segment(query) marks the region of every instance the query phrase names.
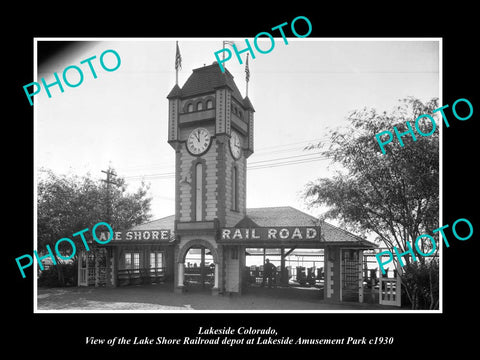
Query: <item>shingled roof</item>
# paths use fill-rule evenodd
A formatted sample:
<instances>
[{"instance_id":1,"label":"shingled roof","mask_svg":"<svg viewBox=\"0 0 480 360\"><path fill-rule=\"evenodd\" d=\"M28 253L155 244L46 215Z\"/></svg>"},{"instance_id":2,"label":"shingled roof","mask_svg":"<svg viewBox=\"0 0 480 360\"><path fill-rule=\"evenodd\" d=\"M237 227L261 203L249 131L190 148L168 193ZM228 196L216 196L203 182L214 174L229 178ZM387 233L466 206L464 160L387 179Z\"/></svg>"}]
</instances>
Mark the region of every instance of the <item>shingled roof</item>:
<instances>
[{"instance_id":1,"label":"shingled roof","mask_svg":"<svg viewBox=\"0 0 480 360\"><path fill-rule=\"evenodd\" d=\"M173 233L174 229L175 215L165 217L138 225L135 226L130 229L132 231L153 230L168 229Z\"/></svg>"},{"instance_id":2,"label":"shingled roof","mask_svg":"<svg viewBox=\"0 0 480 360\"><path fill-rule=\"evenodd\" d=\"M166 98L181 97L185 98L212 92L217 88L227 86L232 90L233 96L238 102L246 107L252 107L250 101L244 105L244 100L233 79L234 79L233 75L226 68L223 74L217 62L214 62L213 64L195 69L185 83L181 89L176 84L169 94Z\"/></svg>"},{"instance_id":3,"label":"shingled roof","mask_svg":"<svg viewBox=\"0 0 480 360\"><path fill-rule=\"evenodd\" d=\"M247 215L234 227L244 227L244 225L259 227L285 227L308 226L319 226L319 220L314 217L289 206L283 207L274 207L252 208L247 209Z\"/></svg>"},{"instance_id":4,"label":"shingled roof","mask_svg":"<svg viewBox=\"0 0 480 360\"><path fill-rule=\"evenodd\" d=\"M375 248L376 245L354 234L323 221L319 220L315 217L289 206L283 207L274 207L252 208L247 209L247 215L234 227L239 228L266 227L283 227L320 226L322 240L329 243L340 243L360 245L370 248ZM160 219L155 220L133 227L131 231L169 229L174 232L175 215L171 215Z\"/></svg>"},{"instance_id":5,"label":"shingled roof","mask_svg":"<svg viewBox=\"0 0 480 360\"><path fill-rule=\"evenodd\" d=\"M247 214L235 227L239 228L246 227L288 227L311 226L320 226L322 240L332 243L352 243L364 245L375 249L376 245L356 235L314 217L290 206L285 207L275 207L253 208L247 209Z\"/></svg>"}]
</instances>

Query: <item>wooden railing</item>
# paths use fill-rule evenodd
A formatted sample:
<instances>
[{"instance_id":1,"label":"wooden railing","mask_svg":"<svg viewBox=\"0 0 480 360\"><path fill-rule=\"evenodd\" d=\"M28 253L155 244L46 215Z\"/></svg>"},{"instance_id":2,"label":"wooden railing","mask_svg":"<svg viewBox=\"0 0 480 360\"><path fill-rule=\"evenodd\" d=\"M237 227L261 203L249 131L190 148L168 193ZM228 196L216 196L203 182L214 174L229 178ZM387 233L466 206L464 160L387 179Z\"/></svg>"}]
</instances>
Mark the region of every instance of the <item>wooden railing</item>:
<instances>
[{"instance_id":1,"label":"wooden railing","mask_svg":"<svg viewBox=\"0 0 480 360\"><path fill-rule=\"evenodd\" d=\"M150 283L154 283L159 282L165 280L166 274L166 267L161 267L159 268L150 268L128 269L120 269L117 274L119 285L140 284Z\"/></svg>"},{"instance_id":2,"label":"wooden railing","mask_svg":"<svg viewBox=\"0 0 480 360\"><path fill-rule=\"evenodd\" d=\"M202 268L200 267L185 267L184 272L184 284L189 285L202 284L202 282L205 284L209 284L213 286L214 282L214 268L212 267L206 266Z\"/></svg>"}]
</instances>

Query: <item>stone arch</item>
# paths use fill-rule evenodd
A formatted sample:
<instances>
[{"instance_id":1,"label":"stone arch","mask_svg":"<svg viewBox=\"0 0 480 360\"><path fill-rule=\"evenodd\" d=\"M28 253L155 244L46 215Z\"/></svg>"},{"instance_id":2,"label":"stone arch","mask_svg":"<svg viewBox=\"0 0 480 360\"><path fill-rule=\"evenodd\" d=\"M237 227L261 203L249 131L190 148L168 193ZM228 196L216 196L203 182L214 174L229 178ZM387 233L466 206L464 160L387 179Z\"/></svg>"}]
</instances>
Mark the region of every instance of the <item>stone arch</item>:
<instances>
[{"instance_id":1,"label":"stone arch","mask_svg":"<svg viewBox=\"0 0 480 360\"><path fill-rule=\"evenodd\" d=\"M201 111L206 109L206 105L203 100L204 99L199 99L197 100L196 100L194 104L195 104L194 107L194 111ZM201 103L201 109L198 108Z\"/></svg>"},{"instance_id":2,"label":"stone arch","mask_svg":"<svg viewBox=\"0 0 480 360\"><path fill-rule=\"evenodd\" d=\"M189 100L186 102L185 103L183 107L183 112L186 113L195 111L194 101L193 100ZM191 104L192 108L190 112L189 110L189 107Z\"/></svg>"},{"instance_id":3,"label":"stone arch","mask_svg":"<svg viewBox=\"0 0 480 360\"><path fill-rule=\"evenodd\" d=\"M217 251L210 242L200 239L195 239L188 241L179 251L176 259L176 263L184 263L185 261L185 257L190 248L194 247L195 246L202 246L210 250L215 264L218 264L218 255Z\"/></svg>"},{"instance_id":4,"label":"stone arch","mask_svg":"<svg viewBox=\"0 0 480 360\"><path fill-rule=\"evenodd\" d=\"M205 103L205 109L211 109L215 108L215 97L211 95L204 97ZM207 106L208 101L211 101L212 103L212 107L210 108Z\"/></svg>"}]
</instances>

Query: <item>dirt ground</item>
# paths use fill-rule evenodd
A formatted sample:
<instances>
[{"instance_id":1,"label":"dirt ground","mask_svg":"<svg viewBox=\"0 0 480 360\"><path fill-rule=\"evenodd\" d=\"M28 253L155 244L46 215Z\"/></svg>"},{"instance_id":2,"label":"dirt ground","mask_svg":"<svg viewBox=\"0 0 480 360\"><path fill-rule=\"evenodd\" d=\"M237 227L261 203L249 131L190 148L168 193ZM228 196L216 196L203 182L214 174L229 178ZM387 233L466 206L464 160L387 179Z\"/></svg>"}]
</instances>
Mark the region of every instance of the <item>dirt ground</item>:
<instances>
[{"instance_id":1,"label":"dirt ground","mask_svg":"<svg viewBox=\"0 0 480 360\"><path fill-rule=\"evenodd\" d=\"M180 311L211 310L316 310L399 310L399 308L372 304L348 302L340 303L327 303L321 299L320 291L316 289L250 288L245 294L232 296L224 295L212 296L209 291L189 291L179 294L173 292L170 285L148 285L128 286L115 288L97 287L45 288L38 288L37 295L37 310L87 311L94 310L106 311L127 310L158 311L167 310Z\"/></svg>"}]
</instances>

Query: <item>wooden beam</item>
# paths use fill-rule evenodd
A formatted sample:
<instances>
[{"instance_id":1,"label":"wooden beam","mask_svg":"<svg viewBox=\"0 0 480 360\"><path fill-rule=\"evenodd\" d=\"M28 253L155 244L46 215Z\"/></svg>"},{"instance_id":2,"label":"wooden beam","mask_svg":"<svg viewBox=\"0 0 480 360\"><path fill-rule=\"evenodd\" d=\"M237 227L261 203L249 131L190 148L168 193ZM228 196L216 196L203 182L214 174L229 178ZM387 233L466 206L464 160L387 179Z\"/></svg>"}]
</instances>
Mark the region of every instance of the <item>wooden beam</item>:
<instances>
[{"instance_id":1,"label":"wooden beam","mask_svg":"<svg viewBox=\"0 0 480 360\"><path fill-rule=\"evenodd\" d=\"M203 289L205 286L205 247L201 247L201 256L200 271L200 275L202 287Z\"/></svg>"},{"instance_id":2,"label":"wooden beam","mask_svg":"<svg viewBox=\"0 0 480 360\"><path fill-rule=\"evenodd\" d=\"M286 257L292 253L297 247L295 246L293 247L287 252L282 256L285 257Z\"/></svg>"},{"instance_id":3,"label":"wooden beam","mask_svg":"<svg viewBox=\"0 0 480 360\"><path fill-rule=\"evenodd\" d=\"M283 285L288 285L288 277L286 273L285 262L285 258L286 258L285 254L285 250L282 246L281 251L281 262L280 267L281 265L280 278L280 283Z\"/></svg>"}]
</instances>

